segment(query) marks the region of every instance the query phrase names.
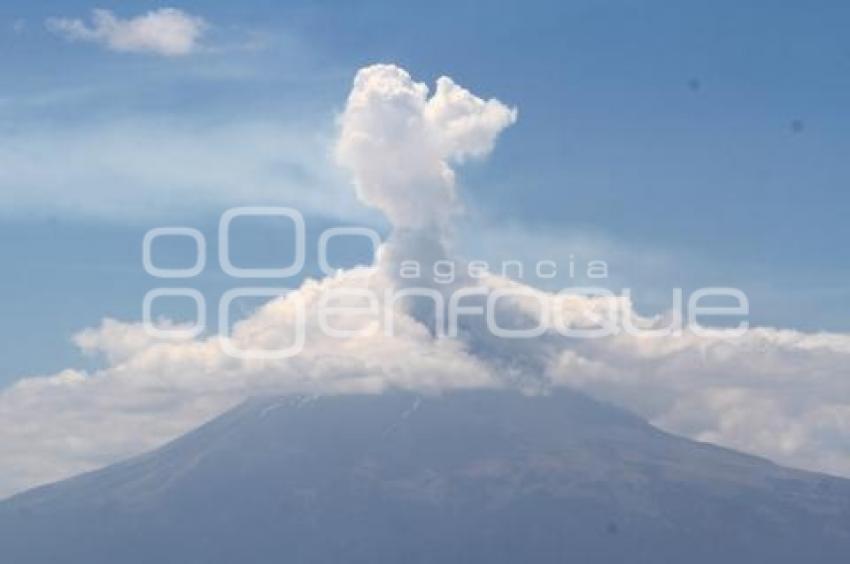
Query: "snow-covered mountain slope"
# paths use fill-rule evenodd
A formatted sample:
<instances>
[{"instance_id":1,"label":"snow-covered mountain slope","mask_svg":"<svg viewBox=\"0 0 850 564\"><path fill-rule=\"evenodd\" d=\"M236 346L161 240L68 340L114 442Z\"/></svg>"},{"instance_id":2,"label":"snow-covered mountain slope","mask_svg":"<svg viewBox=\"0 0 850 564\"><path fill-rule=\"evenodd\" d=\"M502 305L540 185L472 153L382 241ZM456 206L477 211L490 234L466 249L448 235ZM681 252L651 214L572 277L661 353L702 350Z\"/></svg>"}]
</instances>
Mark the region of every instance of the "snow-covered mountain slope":
<instances>
[{"instance_id":1,"label":"snow-covered mountain slope","mask_svg":"<svg viewBox=\"0 0 850 564\"><path fill-rule=\"evenodd\" d=\"M454 563L673 563L846 562L850 556L850 481L782 468L764 460L671 436L626 413L567 391L531 398L515 392L469 391L430 397L403 393L363 396L265 398L251 401L157 451L89 474L27 492L0 503L0 562L12 564L65 564Z\"/></svg>"}]
</instances>

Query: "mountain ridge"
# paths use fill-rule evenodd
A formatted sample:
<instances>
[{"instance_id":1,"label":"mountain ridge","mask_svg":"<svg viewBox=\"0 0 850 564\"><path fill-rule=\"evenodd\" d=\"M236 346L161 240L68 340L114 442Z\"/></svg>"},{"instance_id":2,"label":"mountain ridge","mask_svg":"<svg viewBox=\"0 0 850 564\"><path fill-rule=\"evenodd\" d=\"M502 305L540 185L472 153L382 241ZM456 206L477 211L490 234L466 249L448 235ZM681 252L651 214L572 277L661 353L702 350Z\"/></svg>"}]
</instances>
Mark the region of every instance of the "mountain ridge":
<instances>
[{"instance_id":1,"label":"mountain ridge","mask_svg":"<svg viewBox=\"0 0 850 564\"><path fill-rule=\"evenodd\" d=\"M850 552L850 480L783 468L761 458L669 435L629 413L568 390L535 397L510 391L478 390L426 395L395 391L379 395L254 398L155 451L106 468L19 494L0 503L0 543L17 564L43 563L230 562L293 562L562 562L572 554L583 562L768 562L842 562Z\"/></svg>"}]
</instances>

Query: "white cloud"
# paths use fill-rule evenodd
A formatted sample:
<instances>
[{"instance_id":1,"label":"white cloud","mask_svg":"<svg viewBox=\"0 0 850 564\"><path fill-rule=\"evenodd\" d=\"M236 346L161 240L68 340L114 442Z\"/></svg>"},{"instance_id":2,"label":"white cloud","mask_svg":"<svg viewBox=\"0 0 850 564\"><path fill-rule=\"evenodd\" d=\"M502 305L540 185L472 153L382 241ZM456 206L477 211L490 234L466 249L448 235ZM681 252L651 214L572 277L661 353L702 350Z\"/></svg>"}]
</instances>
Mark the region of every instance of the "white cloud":
<instances>
[{"instance_id":1,"label":"white cloud","mask_svg":"<svg viewBox=\"0 0 850 564\"><path fill-rule=\"evenodd\" d=\"M682 337L666 339L645 339L621 336L597 343L585 343L561 352L559 358L550 367L550 378L555 382L583 389L598 397L629 407L663 428L689 437L758 454L789 465L850 476L850 334L813 334L769 328L754 328L740 338L713 338L685 333Z\"/></svg>"},{"instance_id":2,"label":"white cloud","mask_svg":"<svg viewBox=\"0 0 850 564\"><path fill-rule=\"evenodd\" d=\"M70 40L88 41L106 46L110 50L121 52L150 53L166 56L178 56L187 55L198 50L200 38L209 26L204 19L174 8L160 8L132 18L122 19L109 10L99 9L93 10L90 25L78 18L51 18L46 21L48 29Z\"/></svg>"},{"instance_id":3,"label":"white cloud","mask_svg":"<svg viewBox=\"0 0 850 564\"><path fill-rule=\"evenodd\" d=\"M266 348L287 342L296 322L294 302L300 299L309 313L307 345L302 353L286 360L239 360L224 353L216 336L205 339L173 342L150 339L140 325L106 320L100 327L82 332L75 340L89 353L103 354L108 367L92 373L69 370L50 377L24 379L0 394L0 495L95 467L149 449L188 430L250 395L276 392L337 393L375 393L390 387L427 390L494 385L488 366L466 350L460 340L434 339L424 326L398 311L394 336L390 337L375 328L369 317L349 317L332 321L333 325L359 331L357 336L342 341L322 336L316 329L316 307L323 293L334 288L370 287L379 292L387 282L375 271L367 278L348 273L336 278L306 282L295 295L270 302L233 328L233 341L239 348Z\"/></svg>"},{"instance_id":4,"label":"white cloud","mask_svg":"<svg viewBox=\"0 0 850 564\"><path fill-rule=\"evenodd\" d=\"M344 315L333 324L356 332L346 340L323 336L316 326L322 297L337 288L371 289L379 294L400 283L386 268L394 253L423 250L420 246L399 244L397 231L373 268L350 271L319 281L309 280L289 296L271 301L235 326L232 339L243 349L286 343L293 333L299 302L306 312L307 339L303 353L285 360L240 360L223 353L218 336L173 342L151 339L139 325L106 320L100 327L83 331L74 340L85 352L104 356L105 368L89 373L69 369L53 376L25 379L0 393L0 495L86 470L162 444L248 396L270 392L347 393L379 392L389 387L430 391L461 387L512 386L538 390L553 386L571 386L634 410L664 428L686 436L765 455L786 464L850 475L850 335L805 333L768 328L754 329L742 337L683 335L679 337L651 338L623 335L591 340L568 339L551 332L536 339L503 341L481 331L480 320L467 320L459 338L435 337L422 321L400 309L392 337L382 331L374 315ZM515 117L502 106L489 118L487 104L446 80L430 100L454 99L430 104L425 88L395 66L366 68L358 77L341 124L340 157L352 169L363 199L388 213L399 231L439 231L453 200L448 195L449 163L488 153L498 132ZM477 282L465 279L460 284L518 288L541 301L547 311L560 307L573 327L586 325L589 314L611 308L645 326L663 322L639 317L625 297L556 299L553 294L494 276ZM540 313L523 300L504 301L497 314L504 319L533 319ZM407 207L406 196L421 201L424 223ZM428 107L433 124L422 124ZM413 169L399 168L410 160Z\"/></svg>"},{"instance_id":5,"label":"white cloud","mask_svg":"<svg viewBox=\"0 0 850 564\"><path fill-rule=\"evenodd\" d=\"M337 289L371 289L378 295L395 283L375 267L304 284L294 295L271 301L235 326L232 339L239 348L267 348L289 344L297 320L295 303L302 303L306 312L306 348L297 356L282 360L240 360L224 354L217 336L194 340L162 341L149 337L140 325L107 320L99 327L85 330L74 339L87 353L104 355L106 368L90 373L68 370L51 377L24 379L0 395L0 494L89 469L153 447L184 432L251 395L271 393L377 393L391 387L429 392L454 388L511 386L538 391L553 386L570 386L638 412L661 427L689 437L764 455L789 465L850 475L850 385L846 367L850 365L850 335L815 335L765 328L755 329L742 338L702 337L687 333L678 338L660 339L619 336L585 342L551 335L532 340L501 341L477 330L475 319L466 324L461 338L434 337L427 327L400 309L395 312L395 332L389 337L375 319L383 319L383 302L375 315L342 315L330 324L356 333L344 341L319 332L316 317L322 296ZM612 308L633 316L628 300L578 297L558 304L553 295L496 277L481 281L487 288L516 287L538 295L549 308L562 307L574 327L581 327L590 314ZM536 309L505 301L498 312L503 319L535 315ZM345 303L363 306L354 297Z\"/></svg>"}]
</instances>

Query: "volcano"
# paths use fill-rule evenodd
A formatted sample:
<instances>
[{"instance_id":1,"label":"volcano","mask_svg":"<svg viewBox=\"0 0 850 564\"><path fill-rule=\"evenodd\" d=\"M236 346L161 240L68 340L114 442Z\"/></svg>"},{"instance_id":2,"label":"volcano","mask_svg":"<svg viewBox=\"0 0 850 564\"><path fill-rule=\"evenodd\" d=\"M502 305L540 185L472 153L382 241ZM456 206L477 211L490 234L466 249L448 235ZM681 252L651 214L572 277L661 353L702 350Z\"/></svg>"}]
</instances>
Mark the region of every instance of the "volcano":
<instances>
[{"instance_id":1,"label":"volcano","mask_svg":"<svg viewBox=\"0 0 850 564\"><path fill-rule=\"evenodd\" d=\"M241 564L588 563L722 563L847 562L850 557L850 480L783 468L766 460L666 434L633 415L569 390L531 397L512 391L478 391L423 395L401 391L372 395L266 397L251 400L158 450L106 468L26 492L0 502L0 561L11 564Z\"/></svg>"}]
</instances>

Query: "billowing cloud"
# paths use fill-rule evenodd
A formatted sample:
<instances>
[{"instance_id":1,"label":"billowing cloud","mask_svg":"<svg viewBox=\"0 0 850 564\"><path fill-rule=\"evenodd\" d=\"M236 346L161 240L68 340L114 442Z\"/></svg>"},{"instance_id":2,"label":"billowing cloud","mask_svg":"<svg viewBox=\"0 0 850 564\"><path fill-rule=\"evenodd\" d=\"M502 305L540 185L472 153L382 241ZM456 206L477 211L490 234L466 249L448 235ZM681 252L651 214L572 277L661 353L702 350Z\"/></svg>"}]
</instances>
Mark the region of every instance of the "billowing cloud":
<instances>
[{"instance_id":1,"label":"billowing cloud","mask_svg":"<svg viewBox=\"0 0 850 564\"><path fill-rule=\"evenodd\" d=\"M332 329L349 333L346 339L328 336L318 329L320 305L330 294L334 306L364 307L363 300L351 291L369 289L380 295L388 282L375 270L349 272L320 281L308 281L294 294L269 302L232 328L232 346L242 350L287 347L302 319L307 336L305 348L297 355L283 359L238 359L226 353L217 336L195 340L161 340L150 337L141 324L126 324L111 320L77 335L74 340L89 354L102 355L108 366L95 372L68 370L49 377L24 379L0 394L0 496L32 485L69 476L151 448L177 436L252 395L275 393L377 393L392 387L430 392L447 389L498 385L485 362L469 353L461 341L433 338L426 327L399 309L394 316L394 327L391 337L376 324L374 315L333 315L326 321ZM376 314L383 317L382 301ZM302 307L306 314L303 318L297 313Z\"/></svg>"},{"instance_id":2,"label":"billowing cloud","mask_svg":"<svg viewBox=\"0 0 850 564\"><path fill-rule=\"evenodd\" d=\"M385 212L396 226L373 267L350 270L322 280L308 280L296 291L267 303L233 326L230 344L242 350L288 346L299 326L305 329L305 347L299 355L281 359L241 358L226 354L221 335L171 341L151 338L141 325L108 320L77 335L74 341L87 353L103 356L104 368L90 372L67 370L52 376L24 379L0 393L0 494L86 470L159 445L253 394L289 392L320 393L376 393L391 387L433 392L458 387L517 387L536 394L554 386L570 386L637 411L661 427L686 436L765 455L786 464L850 475L850 335L807 333L759 327L739 337L726 330L703 336L686 330L676 336L652 337L624 332L596 339L578 339L550 329L533 338L501 340L485 327L482 317L466 313L456 335L440 335L424 319L384 296L403 285L392 269L401 257L418 259L445 252L398 242L413 233L419 242L442 232L455 205L452 165L489 153L499 131L515 119L515 113L496 101L485 102L442 78L433 97L398 67L374 66L359 72L340 126L337 156L352 172L362 199ZM465 307L482 306L488 293L511 290L515 297L501 300L495 312L500 325L527 324L557 315L569 328L586 328L603 313L611 313L644 328L661 328L671 316L641 317L626 296L557 295L496 276L465 277L451 287L469 292ZM327 327L346 332L344 338L327 333Z\"/></svg>"},{"instance_id":3,"label":"billowing cloud","mask_svg":"<svg viewBox=\"0 0 850 564\"><path fill-rule=\"evenodd\" d=\"M336 151L339 162L351 171L359 197L367 204L380 209L397 229L441 228L456 209L455 176L451 165L468 159L484 157L491 151L500 132L516 120L517 112L495 99L485 101L456 84L448 77L439 78L433 96L425 84L413 81L406 71L394 65L376 65L360 69L340 120L340 132Z\"/></svg>"},{"instance_id":4,"label":"billowing cloud","mask_svg":"<svg viewBox=\"0 0 850 564\"><path fill-rule=\"evenodd\" d=\"M439 77L433 95L424 83L414 81L406 71L394 65L378 64L357 71L344 111L339 119L339 134L336 146L336 156L339 163L351 172L358 197L362 202L383 212L395 229L383 249L382 262L385 272L391 276L398 273L404 260L414 258L428 271L434 263L447 257L448 229L452 215L459 211L453 166L471 158L483 158L490 153L500 132L516 121L517 111L495 99L485 100L458 85L448 77ZM404 278L396 277L395 284L404 285Z\"/></svg>"},{"instance_id":5,"label":"billowing cloud","mask_svg":"<svg viewBox=\"0 0 850 564\"><path fill-rule=\"evenodd\" d=\"M76 18L51 18L46 21L48 29L70 40L86 41L100 44L111 50L120 52L149 53L166 56L183 56L196 51L199 47L199 41L208 26L204 19L175 8L160 8L132 18L122 19L109 10L99 9L93 10L90 24Z\"/></svg>"},{"instance_id":6,"label":"billowing cloud","mask_svg":"<svg viewBox=\"0 0 850 564\"><path fill-rule=\"evenodd\" d=\"M678 337L661 339L620 336L594 343L584 342L562 350L549 367L548 379L555 384L582 389L595 396L633 410L662 428L691 438L761 455L788 465L848 476L850 472L850 334L813 334L770 328L753 328L741 337L699 336L686 332Z\"/></svg>"}]
</instances>

